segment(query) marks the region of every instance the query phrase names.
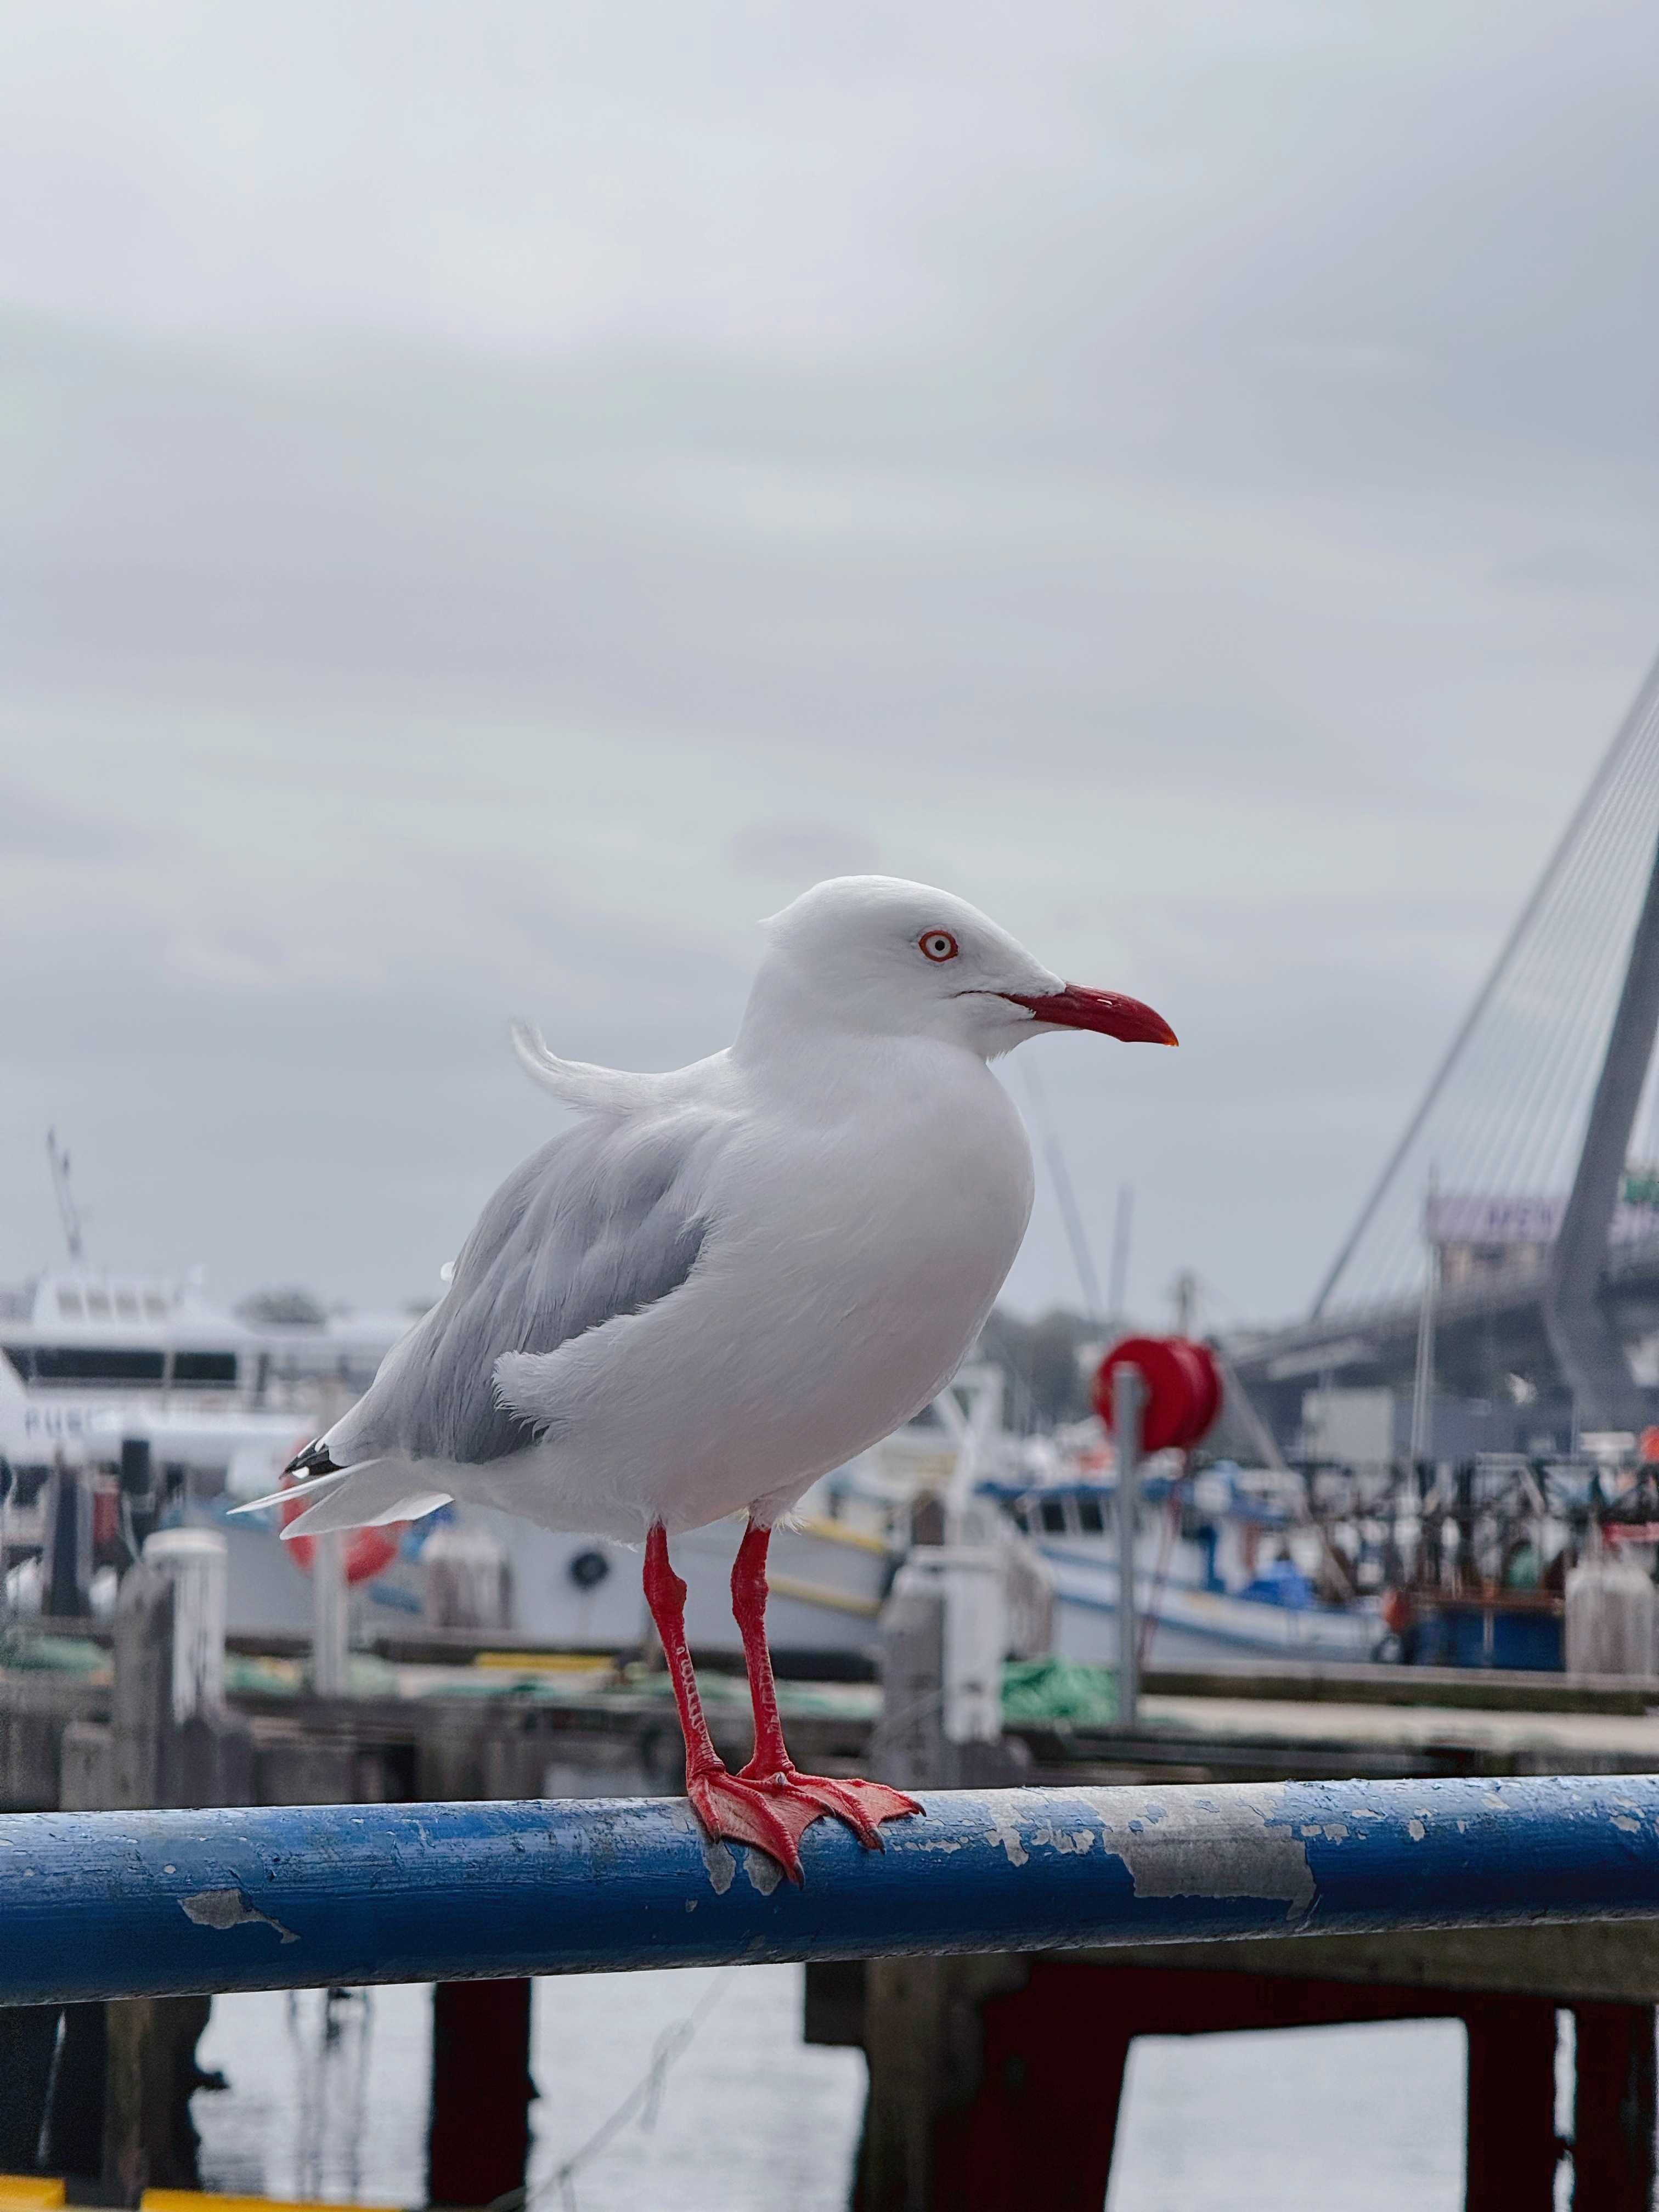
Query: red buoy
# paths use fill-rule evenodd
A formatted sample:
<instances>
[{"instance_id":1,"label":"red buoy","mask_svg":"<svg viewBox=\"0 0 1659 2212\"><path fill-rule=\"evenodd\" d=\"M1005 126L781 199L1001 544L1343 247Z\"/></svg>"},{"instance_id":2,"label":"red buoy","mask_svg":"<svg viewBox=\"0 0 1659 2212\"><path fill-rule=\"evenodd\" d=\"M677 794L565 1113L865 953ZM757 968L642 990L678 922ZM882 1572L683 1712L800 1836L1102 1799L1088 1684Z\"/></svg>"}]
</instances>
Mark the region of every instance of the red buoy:
<instances>
[{"instance_id":1,"label":"red buoy","mask_svg":"<svg viewBox=\"0 0 1659 2212\"><path fill-rule=\"evenodd\" d=\"M1181 1338L1135 1337L1121 1340L1105 1355L1097 1371L1093 1393L1096 1409L1109 1428L1114 1428L1114 1371L1119 1366L1133 1364L1145 1378L1147 1395L1142 1421L1141 1449L1148 1453L1170 1448L1186 1449L1197 1443L1212 1426L1220 1409L1223 1387L1218 1365L1207 1347Z\"/></svg>"}]
</instances>

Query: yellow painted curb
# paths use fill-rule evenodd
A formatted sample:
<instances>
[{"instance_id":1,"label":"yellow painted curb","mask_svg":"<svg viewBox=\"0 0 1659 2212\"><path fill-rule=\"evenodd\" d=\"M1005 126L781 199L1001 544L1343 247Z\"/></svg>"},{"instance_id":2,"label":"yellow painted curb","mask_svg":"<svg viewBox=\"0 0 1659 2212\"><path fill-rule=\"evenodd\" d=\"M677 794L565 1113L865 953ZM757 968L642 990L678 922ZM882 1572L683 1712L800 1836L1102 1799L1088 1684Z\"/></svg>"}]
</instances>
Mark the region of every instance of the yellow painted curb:
<instances>
[{"instance_id":1,"label":"yellow painted curb","mask_svg":"<svg viewBox=\"0 0 1659 2212\"><path fill-rule=\"evenodd\" d=\"M65 2203L65 2184L62 2179L42 2176L0 2174L0 2212L50 2212Z\"/></svg>"},{"instance_id":2,"label":"yellow painted curb","mask_svg":"<svg viewBox=\"0 0 1659 2212\"><path fill-rule=\"evenodd\" d=\"M141 2212L345 2212L341 2204L301 2200L273 2200L259 2197L151 2188L143 2191L140 2200ZM353 2204L349 2212L402 2212L402 2207L365 2207ZM63 2203L61 2182L58 2197L49 2201L55 2204Z\"/></svg>"}]
</instances>

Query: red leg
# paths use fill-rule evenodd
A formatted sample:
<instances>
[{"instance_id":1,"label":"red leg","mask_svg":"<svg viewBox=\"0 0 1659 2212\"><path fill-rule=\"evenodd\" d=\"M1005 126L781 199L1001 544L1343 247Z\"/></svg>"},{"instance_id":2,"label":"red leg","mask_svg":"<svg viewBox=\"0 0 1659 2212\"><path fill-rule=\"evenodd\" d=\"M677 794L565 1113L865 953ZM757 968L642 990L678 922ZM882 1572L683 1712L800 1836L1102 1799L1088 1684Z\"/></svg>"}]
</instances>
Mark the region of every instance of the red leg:
<instances>
[{"instance_id":1,"label":"red leg","mask_svg":"<svg viewBox=\"0 0 1659 2212\"><path fill-rule=\"evenodd\" d=\"M841 1780L801 1774L794 1766L785 1743L765 1631L766 1569L770 1529L750 1522L740 1545L732 1574L732 1603L744 1647L754 1711L755 1754L737 1779L766 1790L775 1802L812 1806L808 1820L826 1813L848 1823L867 1849L882 1849L878 1823L922 1811L916 1801L884 1785L857 1779Z\"/></svg>"},{"instance_id":2,"label":"red leg","mask_svg":"<svg viewBox=\"0 0 1659 2212\"><path fill-rule=\"evenodd\" d=\"M684 1631L684 1612L686 1587L670 1565L664 1527L653 1524L647 1535L643 1579L644 1592L663 1644L685 1745L687 1796L708 1834L756 1846L775 1857L798 1884L803 1881L799 1850L799 1836L821 1809L812 1804L781 1800L730 1774L714 1748L705 1719Z\"/></svg>"}]
</instances>

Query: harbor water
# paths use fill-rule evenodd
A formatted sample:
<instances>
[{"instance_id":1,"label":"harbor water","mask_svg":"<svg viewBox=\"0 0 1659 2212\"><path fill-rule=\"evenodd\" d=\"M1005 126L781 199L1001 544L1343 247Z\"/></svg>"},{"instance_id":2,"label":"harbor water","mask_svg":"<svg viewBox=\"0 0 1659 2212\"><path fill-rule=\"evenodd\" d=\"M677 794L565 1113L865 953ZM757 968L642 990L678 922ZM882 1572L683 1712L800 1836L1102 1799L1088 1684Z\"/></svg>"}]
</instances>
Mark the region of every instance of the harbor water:
<instances>
[{"instance_id":1,"label":"harbor water","mask_svg":"<svg viewBox=\"0 0 1659 2212\"><path fill-rule=\"evenodd\" d=\"M759 1966L543 1979L535 1985L532 2067L538 2086L529 2203L555 2212L837 2212L848 2203L864 2098L865 2064L859 2052L803 2044L801 1968ZM1142 2039L1131 2051L1108 2212L1325 2212L1339 2200L1348 2212L1454 2212L1462 2196L1464 2033L1457 2022L1431 2021ZM223 2070L229 2087L194 2098L206 2189L390 2206L423 2203L431 1991L415 1985L356 1991L252 1994L218 1998L199 2053L204 2069Z\"/></svg>"}]
</instances>

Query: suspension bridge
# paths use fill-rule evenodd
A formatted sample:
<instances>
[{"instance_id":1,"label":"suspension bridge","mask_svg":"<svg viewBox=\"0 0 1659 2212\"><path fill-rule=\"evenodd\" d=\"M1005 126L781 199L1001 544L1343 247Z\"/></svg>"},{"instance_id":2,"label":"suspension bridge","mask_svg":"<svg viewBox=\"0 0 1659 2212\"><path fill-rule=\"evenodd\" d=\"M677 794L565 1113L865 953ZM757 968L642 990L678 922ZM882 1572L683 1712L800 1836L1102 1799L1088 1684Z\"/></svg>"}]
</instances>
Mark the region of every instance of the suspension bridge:
<instances>
[{"instance_id":1,"label":"suspension bridge","mask_svg":"<svg viewBox=\"0 0 1659 2212\"><path fill-rule=\"evenodd\" d=\"M1239 1376L1282 1435L1295 1430L1307 1389L1386 1387L1409 1395L1431 1360L1441 1437L1449 1449L1565 1448L1576 1431L1636 1427L1659 1416L1659 664L1656 662L1322 1281L1307 1317L1287 1328L1238 1335L1227 1346Z\"/></svg>"}]
</instances>

